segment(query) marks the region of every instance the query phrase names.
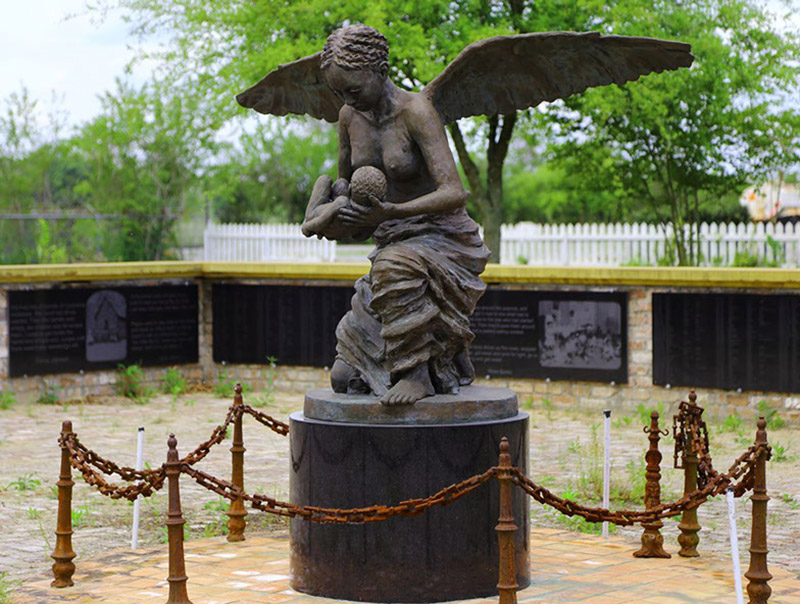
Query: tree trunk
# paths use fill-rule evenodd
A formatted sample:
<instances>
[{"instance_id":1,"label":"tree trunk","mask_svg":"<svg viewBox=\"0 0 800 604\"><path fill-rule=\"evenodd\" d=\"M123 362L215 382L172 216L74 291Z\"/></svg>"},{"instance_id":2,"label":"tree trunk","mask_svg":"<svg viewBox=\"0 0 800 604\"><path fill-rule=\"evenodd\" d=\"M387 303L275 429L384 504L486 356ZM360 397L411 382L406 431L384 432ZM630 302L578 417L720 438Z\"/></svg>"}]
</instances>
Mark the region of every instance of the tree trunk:
<instances>
[{"instance_id":1,"label":"tree trunk","mask_svg":"<svg viewBox=\"0 0 800 604\"><path fill-rule=\"evenodd\" d=\"M484 240L491 253L490 262L500 262L500 231L503 218L503 168L516 121L516 113L502 116L492 116L488 118L489 128L487 154L487 170L485 183L481 177L480 171L467 150L458 123L450 124L450 131L453 138L462 168L468 180L473 202L478 210L483 228Z\"/></svg>"}]
</instances>

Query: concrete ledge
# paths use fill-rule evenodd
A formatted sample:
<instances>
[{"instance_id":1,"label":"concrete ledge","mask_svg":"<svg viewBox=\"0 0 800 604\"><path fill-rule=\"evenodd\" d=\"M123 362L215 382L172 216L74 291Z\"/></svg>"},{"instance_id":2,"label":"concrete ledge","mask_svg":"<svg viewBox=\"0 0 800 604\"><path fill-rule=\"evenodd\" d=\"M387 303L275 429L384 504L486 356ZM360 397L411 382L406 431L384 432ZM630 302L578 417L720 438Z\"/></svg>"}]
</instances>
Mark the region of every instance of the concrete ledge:
<instances>
[{"instance_id":1,"label":"concrete ledge","mask_svg":"<svg viewBox=\"0 0 800 604\"><path fill-rule=\"evenodd\" d=\"M35 283L187 278L218 279L230 278L320 280L354 281L369 271L369 263L213 262L160 261L148 262L41 265L14 265L0 266L0 283ZM546 267L490 264L482 276L487 283L618 286L689 287L708 288L761 289L800 289L800 269L732 268L672 267Z\"/></svg>"}]
</instances>

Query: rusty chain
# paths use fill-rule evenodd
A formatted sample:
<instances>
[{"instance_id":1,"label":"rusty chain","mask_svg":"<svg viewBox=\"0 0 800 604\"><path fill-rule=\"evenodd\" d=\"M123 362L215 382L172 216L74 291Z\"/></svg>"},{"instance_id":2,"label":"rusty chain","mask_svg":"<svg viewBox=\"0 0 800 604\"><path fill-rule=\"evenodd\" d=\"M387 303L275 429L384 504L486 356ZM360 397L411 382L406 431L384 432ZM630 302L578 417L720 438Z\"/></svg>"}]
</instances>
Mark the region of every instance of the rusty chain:
<instances>
[{"instance_id":1,"label":"rusty chain","mask_svg":"<svg viewBox=\"0 0 800 604\"><path fill-rule=\"evenodd\" d=\"M300 506L260 494L249 494L241 490L230 482L216 477L188 465L183 464L182 471L192 477L198 484L219 495L232 501L240 498L250 503L252 508L278 515L304 518L313 522L332 524L359 524L383 521L396 516L414 516L426 512L429 508L440 505L446 505L470 493L495 477L498 467L492 467L485 472L444 488L429 497L402 501L394 506L376 505L362 508L344 509L329 508L314 506Z\"/></svg>"},{"instance_id":2,"label":"rusty chain","mask_svg":"<svg viewBox=\"0 0 800 604\"><path fill-rule=\"evenodd\" d=\"M266 414L255 409L248 405L243 405L241 408L242 412L252 416L257 421L278 434L282 436L288 435L290 429L289 425Z\"/></svg>"}]
</instances>

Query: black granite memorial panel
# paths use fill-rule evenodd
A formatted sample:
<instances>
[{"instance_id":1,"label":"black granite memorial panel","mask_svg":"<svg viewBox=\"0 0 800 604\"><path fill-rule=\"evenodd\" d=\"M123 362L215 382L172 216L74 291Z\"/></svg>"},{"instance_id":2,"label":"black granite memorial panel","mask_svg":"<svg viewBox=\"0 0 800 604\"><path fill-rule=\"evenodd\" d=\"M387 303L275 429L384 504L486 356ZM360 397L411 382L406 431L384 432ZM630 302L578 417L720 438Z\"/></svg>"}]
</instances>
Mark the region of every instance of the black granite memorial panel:
<instances>
[{"instance_id":1,"label":"black granite memorial panel","mask_svg":"<svg viewBox=\"0 0 800 604\"><path fill-rule=\"evenodd\" d=\"M9 371L11 377L85 370L107 369L122 364L136 364L147 366L198 362L198 289L196 285L165 286L61 289L48 289L25 291L10 291L8 295Z\"/></svg>"},{"instance_id":2,"label":"black granite memorial panel","mask_svg":"<svg viewBox=\"0 0 800 604\"><path fill-rule=\"evenodd\" d=\"M213 305L213 357L216 362L239 363L266 363L268 357L273 357L282 365L290 365L324 367L333 365L336 343L335 330L340 319L349 309L354 290L350 287L293 285L261 285L215 284L212 289Z\"/></svg>"},{"instance_id":3,"label":"black granite memorial panel","mask_svg":"<svg viewBox=\"0 0 800 604\"><path fill-rule=\"evenodd\" d=\"M558 380L614 381L621 383L627 382L627 295L623 293L516 291L494 289L488 291L480 301L472 318L471 325L476 336L471 349L473 362L479 375L502 377L547 378Z\"/></svg>"},{"instance_id":4,"label":"black granite memorial panel","mask_svg":"<svg viewBox=\"0 0 800 604\"><path fill-rule=\"evenodd\" d=\"M785 295L719 294L653 294L653 380L655 384L787 392L800 392L800 296Z\"/></svg>"}]
</instances>

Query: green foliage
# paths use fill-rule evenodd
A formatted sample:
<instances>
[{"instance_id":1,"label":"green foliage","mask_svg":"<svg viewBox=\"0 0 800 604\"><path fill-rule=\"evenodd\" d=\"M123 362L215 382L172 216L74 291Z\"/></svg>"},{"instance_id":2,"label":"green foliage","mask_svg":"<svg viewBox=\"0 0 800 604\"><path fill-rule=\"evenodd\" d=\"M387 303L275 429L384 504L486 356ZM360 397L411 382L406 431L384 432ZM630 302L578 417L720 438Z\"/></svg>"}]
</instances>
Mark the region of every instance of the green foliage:
<instances>
[{"instance_id":1,"label":"green foliage","mask_svg":"<svg viewBox=\"0 0 800 604\"><path fill-rule=\"evenodd\" d=\"M800 115L794 105L781 101L800 81L800 40L796 32L783 32L761 4L748 0L702 0L691 3L620 2L605 6L597 29L628 35L643 35L690 42L696 59L693 68L649 76L634 84L597 88L568 100L564 109L559 112L552 130L557 142L552 155L579 183L612 189L629 204L647 204L662 223L671 225L677 264L694 265L700 260L697 245L704 206L717 197L737 195L747 183L761 181L774 171L800 160L794 137L800 126ZM587 9L599 16L600 2L588 2Z\"/></svg>"},{"instance_id":2,"label":"green foliage","mask_svg":"<svg viewBox=\"0 0 800 604\"><path fill-rule=\"evenodd\" d=\"M0 390L0 410L6 410L10 409L13 405L17 403L17 400L14 392L4 390Z\"/></svg>"},{"instance_id":3,"label":"green foliage","mask_svg":"<svg viewBox=\"0 0 800 604\"><path fill-rule=\"evenodd\" d=\"M785 425L785 421L779 415L777 410L768 406L767 402L763 400L757 404L758 414L760 417L764 417L767 423L767 430L777 430L782 429Z\"/></svg>"},{"instance_id":4,"label":"green foliage","mask_svg":"<svg viewBox=\"0 0 800 604\"><path fill-rule=\"evenodd\" d=\"M649 407L643 403L639 403L636 408L636 411L638 422L641 426L649 426L651 421L651 415L652 411L658 411L660 422L663 422L665 405L663 401L660 401L655 408Z\"/></svg>"},{"instance_id":5,"label":"green foliage","mask_svg":"<svg viewBox=\"0 0 800 604\"><path fill-rule=\"evenodd\" d=\"M33 474L29 473L19 477L13 481L9 482L8 486L14 488L18 491L30 491L34 490L41 485L41 481Z\"/></svg>"},{"instance_id":6,"label":"green foliage","mask_svg":"<svg viewBox=\"0 0 800 604\"><path fill-rule=\"evenodd\" d=\"M228 374L227 367L223 367L223 369L217 373L217 380L213 387L213 391L214 395L220 398L232 398L234 395L234 389L238 380ZM243 394L250 392L253 388L248 384L242 382L242 390Z\"/></svg>"},{"instance_id":7,"label":"green foliage","mask_svg":"<svg viewBox=\"0 0 800 604\"><path fill-rule=\"evenodd\" d=\"M781 493L780 500L786 504L790 509L795 510L800 509L800 502L794 497L787 493Z\"/></svg>"},{"instance_id":8,"label":"green foliage","mask_svg":"<svg viewBox=\"0 0 800 604\"><path fill-rule=\"evenodd\" d=\"M573 531L596 535L600 535L602 531L602 523L590 522L579 516L568 516L555 511L555 517L557 521ZM558 495L563 499L580 503L579 498L579 494L571 489L567 489ZM609 527L609 533L616 533L616 526L612 524Z\"/></svg>"},{"instance_id":9,"label":"green foliage","mask_svg":"<svg viewBox=\"0 0 800 604\"><path fill-rule=\"evenodd\" d=\"M777 441L771 444L772 450L771 461L778 463L795 460L797 456L788 454L788 447Z\"/></svg>"},{"instance_id":10,"label":"green foliage","mask_svg":"<svg viewBox=\"0 0 800 604\"><path fill-rule=\"evenodd\" d=\"M0 572L0 604L13 604L13 590L19 583L19 581L12 581L8 579L5 571Z\"/></svg>"},{"instance_id":11,"label":"green foliage","mask_svg":"<svg viewBox=\"0 0 800 604\"><path fill-rule=\"evenodd\" d=\"M175 398L188 391L188 385L186 380L177 368L173 367L168 368L162 382L162 393L170 394Z\"/></svg>"},{"instance_id":12,"label":"green foliage","mask_svg":"<svg viewBox=\"0 0 800 604\"><path fill-rule=\"evenodd\" d=\"M73 528L79 528L91 525L91 517L92 509L91 505L87 503L80 506L73 506L71 510L71 519Z\"/></svg>"},{"instance_id":13,"label":"green foliage","mask_svg":"<svg viewBox=\"0 0 800 604\"><path fill-rule=\"evenodd\" d=\"M131 399L138 404L145 404L153 394L152 389L143 384L144 375L141 367L135 364L128 365L118 364L117 378L115 386L118 394Z\"/></svg>"},{"instance_id":14,"label":"green foliage","mask_svg":"<svg viewBox=\"0 0 800 604\"><path fill-rule=\"evenodd\" d=\"M38 404L54 405L60 402L59 386L52 385L42 381L41 386L41 390L36 402Z\"/></svg>"},{"instance_id":15,"label":"green foliage","mask_svg":"<svg viewBox=\"0 0 800 604\"><path fill-rule=\"evenodd\" d=\"M273 356L267 356L268 367L264 391L260 396L254 397L251 403L252 407L264 407L275 403L276 382L278 375L276 368L277 366L277 358Z\"/></svg>"},{"instance_id":16,"label":"green foliage","mask_svg":"<svg viewBox=\"0 0 800 604\"><path fill-rule=\"evenodd\" d=\"M739 432L742 427L743 423L743 419L739 417L737 413L732 414L727 416L721 425L722 431L729 432Z\"/></svg>"}]
</instances>

